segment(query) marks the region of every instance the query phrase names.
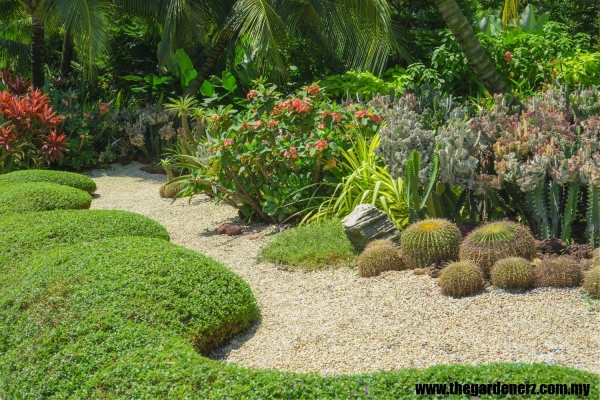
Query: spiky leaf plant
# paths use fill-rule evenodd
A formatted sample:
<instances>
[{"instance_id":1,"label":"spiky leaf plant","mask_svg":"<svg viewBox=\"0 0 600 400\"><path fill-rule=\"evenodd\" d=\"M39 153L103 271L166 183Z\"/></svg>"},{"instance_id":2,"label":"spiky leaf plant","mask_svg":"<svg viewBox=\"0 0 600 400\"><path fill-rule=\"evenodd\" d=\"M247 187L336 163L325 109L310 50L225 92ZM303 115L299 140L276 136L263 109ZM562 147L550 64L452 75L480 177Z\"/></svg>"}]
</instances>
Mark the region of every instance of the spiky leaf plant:
<instances>
[{"instance_id":1,"label":"spiky leaf plant","mask_svg":"<svg viewBox=\"0 0 600 400\"><path fill-rule=\"evenodd\" d=\"M491 270L491 281L494 286L505 289L526 289L532 287L534 284L534 277L532 267L530 261L520 257L509 257L501 259L495 263Z\"/></svg>"},{"instance_id":2,"label":"spiky leaf plant","mask_svg":"<svg viewBox=\"0 0 600 400\"><path fill-rule=\"evenodd\" d=\"M573 287L581 285L582 275L582 268L579 260L571 256L548 257L542 260L534 269L536 286L541 287Z\"/></svg>"},{"instance_id":3,"label":"spiky leaf plant","mask_svg":"<svg viewBox=\"0 0 600 400\"><path fill-rule=\"evenodd\" d=\"M600 265L593 268L586 274L583 285L584 289L588 292L591 297L594 298L600 299Z\"/></svg>"},{"instance_id":4,"label":"spiky leaf plant","mask_svg":"<svg viewBox=\"0 0 600 400\"><path fill-rule=\"evenodd\" d=\"M528 229L524 226L520 224L511 222L502 221L489 223L471 232L465 239L461 245L459 251L460 261L470 260L480 267L486 278L489 277L491 268L495 262L502 258L511 257L521 257L531 261L536 252L534 238Z\"/></svg>"},{"instance_id":5,"label":"spiky leaf plant","mask_svg":"<svg viewBox=\"0 0 600 400\"><path fill-rule=\"evenodd\" d=\"M457 226L448 220L442 219L427 219L425 220L416 222L404 230L401 235L401 250L406 268L411 269L428 267L434 263L440 265L446 262L458 260L458 251L461 239L461 235Z\"/></svg>"},{"instance_id":6,"label":"spiky leaf plant","mask_svg":"<svg viewBox=\"0 0 600 400\"><path fill-rule=\"evenodd\" d=\"M363 277L370 277L379 275L381 272L391 270L402 270L404 266L400 251L398 249L390 240L377 240L368 244L363 252L358 256L356 263L358 274Z\"/></svg>"},{"instance_id":7,"label":"spiky leaf plant","mask_svg":"<svg viewBox=\"0 0 600 400\"><path fill-rule=\"evenodd\" d=\"M483 274L480 268L472 262L466 261L468 262L455 262L448 265L443 269L439 277L438 284L441 288L443 294L455 297L462 297L481 291L484 286Z\"/></svg>"}]
</instances>

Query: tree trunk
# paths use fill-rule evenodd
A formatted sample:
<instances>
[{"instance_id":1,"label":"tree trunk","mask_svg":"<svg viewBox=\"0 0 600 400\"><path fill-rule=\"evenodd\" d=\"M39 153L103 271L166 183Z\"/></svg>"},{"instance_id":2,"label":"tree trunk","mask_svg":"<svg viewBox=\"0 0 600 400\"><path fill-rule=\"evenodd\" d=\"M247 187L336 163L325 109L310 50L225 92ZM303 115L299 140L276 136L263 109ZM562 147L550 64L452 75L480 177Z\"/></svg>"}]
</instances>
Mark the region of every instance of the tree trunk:
<instances>
[{"instance_id":1,"label":"tree trunk","mask_svg":"<svg viewBox=\"0 0 600 400\"><path fill-rule=\"evenodd\" d=\"M218 60L221 55L231 39L230 35L223 35L219 40L213 48L210 54L203 64L198 74L190 83L184 95L188 95L192 96L196 94L202 85L204 81L208 78L208 74L212 71Z\"/></svg>"},{"instance_id":2,"label":"tree trunk","mask_svg":"<svg viewBox=\"0 0 600 400\"><path fill-rule=\"evenodd\" d=\"M71 62L73 58L73 48L74 46L71 34L66 31L63 43L62 52L62 56L60 70L60 74L61 80L66 82L70 73L71 69Z\"/></svg>"},{"instance_id":3,"label":"tree trunk","mask_svg":"<svg viewBox=\"0 0 600 400\"><path fill-rule=\"evenodd\" d=\"M44 38L45 36L43 22L41 17L34 14L32 17L32 28L31 51L31 62L32 82L34 87L39 89L43 88L45 83L44 68Z\"/></svg>"},{"instance_id":4,"label":"tree trunk","mask_svg":"<svg viewBox=\"0 0 600 400\"><path fill-rule=\"evenodd\" d=\"M472 28L464 16L455 0L435 0L436 5L459 45L466 57L472 69L488 91L492 94L506 93L509 89L498 72L489 56L478 40Z\"/></svg>"}]
</instances>

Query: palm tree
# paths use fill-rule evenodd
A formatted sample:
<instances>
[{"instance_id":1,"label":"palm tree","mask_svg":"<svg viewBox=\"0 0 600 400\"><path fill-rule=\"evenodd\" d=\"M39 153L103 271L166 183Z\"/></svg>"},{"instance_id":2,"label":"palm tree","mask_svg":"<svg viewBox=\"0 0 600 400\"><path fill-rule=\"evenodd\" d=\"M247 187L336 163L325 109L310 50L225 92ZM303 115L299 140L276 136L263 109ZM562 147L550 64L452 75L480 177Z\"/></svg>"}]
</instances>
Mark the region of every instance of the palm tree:
<instances>
[{"instance_id":1,"label":"palm tree","mask_svg":"<svg viewBox=\"0 0 600 400\"><path fill-rule=\"evenodd\" d=\"M46 29L63 30L67 38L67 56L69 50L68 46L71 42L78 52L78 57L84 67L84 75L89 76L94 76L93 59L103 48L105 41L111 7L111 2L106 0L0 0L0 10L9 10L16 16L25 16L31 26L30 49L31 70L33 85L38 88L43 87L45 82L44 69L44 45ZM4 53L14 53L18 49L22 49L15 40L5 38L0 44L3 45Z\"/></svg>"},{"instance_id":2,"label":"palm tree","mask_svg":"<svg viewBox=\"0 0 600 400\"><path fill-rule=\"evenodd\" d=\"M496 69L494 64L485 50L481 45L470 24L469 24L455 0L435 0L435 3L446 23L450 29L474 72L490 94L507 93L508 87Z\"/></svg>"}]
</instances>

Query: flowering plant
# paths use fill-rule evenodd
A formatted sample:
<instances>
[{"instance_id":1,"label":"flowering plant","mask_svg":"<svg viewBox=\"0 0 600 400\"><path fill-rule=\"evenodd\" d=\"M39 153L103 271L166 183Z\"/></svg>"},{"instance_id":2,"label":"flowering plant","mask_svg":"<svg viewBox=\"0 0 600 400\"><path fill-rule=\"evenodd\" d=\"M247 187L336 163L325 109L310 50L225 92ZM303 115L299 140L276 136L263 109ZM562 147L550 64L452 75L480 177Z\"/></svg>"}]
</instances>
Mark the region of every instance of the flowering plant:
<instances>
[{"instance_id":1,"label":"flowering plant","mask_svg":"<svg viewBox=\"0 0 600 400\"><path fill-rule=\"evenodd\" d=\"M49 97L38 90L29 91L29 85L23 81L21 76L4 84L15 92L5 90L0 93L0 172L8 172L12 170L26 168L38 168L44 163L48 164L60 160L63 155L63 151L66 146L65 135L57 132L64 118L54 112Z\"/></svg>"},{"instance_id":2,"label":"flowering plant","mask_svg":"<svg viewBox=\"0 0 600 400\"><path fill-rule=\"evenodd\" d=\"M248 218L255 216L270 222L281 221L305 208L332 190L330 185L322 185L323 182L335 183L340 181L343 173L339 166L340 149L349 149L353 134L359 131L371 138L378 129L382 119L373 110L360 106L343 107L330 102L322 93L318 85L311 85L285 98L271 86L265 86L259 80L247 96L247 110L236 114L228 107L207 111L206 139L199 138L200 167L190 176L190 193L205 193L239 208L244 216Z\"/></svg>"}]
</instances>

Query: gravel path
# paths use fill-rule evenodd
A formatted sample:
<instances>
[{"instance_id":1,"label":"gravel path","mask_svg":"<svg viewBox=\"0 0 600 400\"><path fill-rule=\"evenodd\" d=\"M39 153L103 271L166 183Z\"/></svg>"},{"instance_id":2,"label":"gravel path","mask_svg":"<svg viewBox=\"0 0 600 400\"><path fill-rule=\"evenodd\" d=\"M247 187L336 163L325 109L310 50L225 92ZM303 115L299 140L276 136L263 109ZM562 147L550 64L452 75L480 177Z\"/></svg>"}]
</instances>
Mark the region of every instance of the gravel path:
<instances>
[{"instance_id":1,"label":"gravel path","mask_svg":"<svg viewBox=\"0 0 600 400\"><path fill-rule=\"evenodd\" d=\"M233 238L213 234L219 223L236 221L237 213L232 207L212 204L205 196L195 197L189 204L187 200L172 201L158 197L158 187L166 178L162 175L151 175L139 170L140 164L134 163L124 167L117 165L110 169L91 172L99 188L91 208L127 210L144 214L160 222L168 229L173 242L205 254L223 263L246 280L254 290L261 313L261 320L247 332L238 336L213 354L214 358L255 367L303 372L314 371L324 374L356 373L412 367L425 368L432 365L449 363L534 362L554 363L600 373L600 307L585 300L581 289L539 289L519 294L489 288L481 294L461 299L442 297L434 279L405 272L387 272L376 278L359 278L351 269L335 269L313 272L290 272L279 269L274 264L257 262L256 256L266 241L263 234L273 232L273 227L257 226L249 229L263 230L258 235L249 233Z\"/></svg>"}]
</instances>

